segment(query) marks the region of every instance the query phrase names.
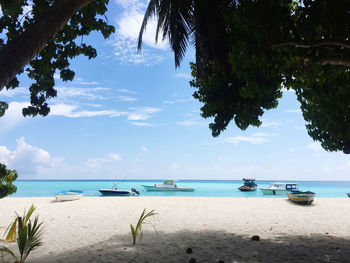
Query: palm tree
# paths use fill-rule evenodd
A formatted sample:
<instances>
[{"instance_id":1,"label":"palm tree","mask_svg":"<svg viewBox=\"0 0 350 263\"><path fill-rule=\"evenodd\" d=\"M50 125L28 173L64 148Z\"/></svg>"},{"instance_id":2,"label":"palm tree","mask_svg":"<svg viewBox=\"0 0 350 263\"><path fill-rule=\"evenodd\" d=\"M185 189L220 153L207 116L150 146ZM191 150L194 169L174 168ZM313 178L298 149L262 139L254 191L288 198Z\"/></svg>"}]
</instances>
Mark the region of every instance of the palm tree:
<instances>
[{"instance_id":1,"label":"palm tree","mask_svg":"<svg viewBox=\"0 0 350 263\"><path fill-rule=\"evenodd\" d=\"M189 42L196 47L196 58L197 66L200 65L203 58L207 58L220 59L226 51L224 35L226 34L225 29L225 25L222 14L222 5L224 1L200 0L150 0L149 4L146 10L139 35L138 46L138 51L141 51L142 39L148 20L155 16L158 19L155 40L157 41L160 30L163 32L162 36L163 40L167 38L174 53L175 61L175 66L178 67L185 54Z\"/></svg>"}]
</instances>

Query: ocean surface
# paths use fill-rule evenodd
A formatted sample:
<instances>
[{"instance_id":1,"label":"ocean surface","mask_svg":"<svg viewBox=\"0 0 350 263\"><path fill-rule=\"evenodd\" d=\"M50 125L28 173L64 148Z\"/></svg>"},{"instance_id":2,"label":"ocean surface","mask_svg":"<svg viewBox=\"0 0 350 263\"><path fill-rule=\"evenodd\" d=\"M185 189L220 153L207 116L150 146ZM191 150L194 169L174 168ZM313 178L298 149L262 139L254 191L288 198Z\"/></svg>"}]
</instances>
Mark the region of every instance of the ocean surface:
<instances>
[{"instance_id":1,"label":"ocean surface","mask_svg":"<svg viewBox=\"0 0 350 263\"><path fill-rule=\"evenodd\" d=\"M80 190L84 191L84 196L102 196L98 190L111 188L115 182L118 189L127 190L134 188L140 192L140 196L185 196L208 197L251 197L280 198L276 196L263 195L259 188L267 186L275 181L257 180L258 188L255 192L242 192L238 190L239 186L243 185L243 180L178 180L176 185L195 188L194 192L146 192L141 185L152 185L164 182L160 180L68 180L19 180L14 183L17 187L17 192L9 197L54 197L57 192L64 190ZM350 193L350 181L282 181L289 182L298 183L300 190L307 191L312 191L316 193L316 197L347 197L346 193ZM285 198L284 195L279 197Z\"/></svg>"}]
</instances>

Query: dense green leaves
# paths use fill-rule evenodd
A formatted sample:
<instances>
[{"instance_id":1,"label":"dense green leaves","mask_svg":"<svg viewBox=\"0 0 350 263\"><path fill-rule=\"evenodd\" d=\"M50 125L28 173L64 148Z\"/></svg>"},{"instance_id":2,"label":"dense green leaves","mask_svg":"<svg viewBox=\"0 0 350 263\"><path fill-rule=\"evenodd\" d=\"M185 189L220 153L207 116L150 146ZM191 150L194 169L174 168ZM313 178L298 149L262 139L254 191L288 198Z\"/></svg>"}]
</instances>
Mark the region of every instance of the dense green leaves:
<instances>
[{"instance_id":1,"label":"dense green leaves","mask_svg":"<svg viewBox=\"0 0 350 263\"><path fill-rule=\"evenodd\" d=\"M17 179L18 175L16 171L17 170L11 170L7 169L5 165L0 163L0 198L4 198L4 197L12 194L16 192L17 191L17 187L15 185L11 184Z\"/></svg>"},{"instance_id":2,"label":"dense green leaves","mask_svg":"<svg viewBox=\"0 0 350 263\"><path fill-rule=\"evenodd\" d=\"M55 82L54 75L58 70L63 81L73 80L75 73L69 68L70 64L70 59L80 55L86 56L90 59L95 58L97 54L96 50L92 46L85 43L83 37L88 35L93 31L100 31L104 38L108 38L114 30L113 26L109 25L104 16L109 0L96 0L91 3L74 14L69 21L60 32L47 42L45 48L33 59L25 70L29 78L33 80L33 84L30 86L31 104L28 108L23 109L23 114L34 116L38 114L45 116L49 113L49 108L46 101L54 97L58 94L54 88ZM40 19L56 0L34 0L32 1L22 0L20 1L1 1L0 5L3 11L3 15L0 19L0 33L3 33L4 38L0 40L0 48L9 43L10 40L16 37L22 32L28 29L33 23L37 23ZM8 89L17 87L19 84L16 78L7 85ZM31 10L26 13L22 10Z\"/></svg>"},{"instance_id":3,"label":"dense green leaves","mask_svg":"<svg viewBox=\"0 0 350 263\"><path fill-rule=\"evenodd\" d=\"M162 26L169 38L178 34L182 37L177 40L179 45L193 35L196 49L196 62L191 65L193 78L190 85L196 89L194 97L204 104L201 109L203 118L213 117L215 121L209 125L213 136L218 136L228 125L233 120L240 129L244 130L249 126L259 126L261 122L260 118L265 111L277 107L283 88L294 90L301 104L301 108L309 135L315 140L320 141L322 146L329 151L341 150L345 153L350 153L350 13L350 2L346 0L241 0L237 1L223 0L216 1L204 0L173 0L150 1L154 6L146 12L145 20L152 14L159 14L158 25L162 25L163 21L167 21L163 16L174 21L184 19L188 26L186 30ZM177 19L173 18L172 4L181 5L192 7L192 17L188 17L189 11L177 10ZM175 56L181 58L185 49L177 48L172 44ZM167 6L168 12L161 9Z\"/></svg>"}]
</instances>

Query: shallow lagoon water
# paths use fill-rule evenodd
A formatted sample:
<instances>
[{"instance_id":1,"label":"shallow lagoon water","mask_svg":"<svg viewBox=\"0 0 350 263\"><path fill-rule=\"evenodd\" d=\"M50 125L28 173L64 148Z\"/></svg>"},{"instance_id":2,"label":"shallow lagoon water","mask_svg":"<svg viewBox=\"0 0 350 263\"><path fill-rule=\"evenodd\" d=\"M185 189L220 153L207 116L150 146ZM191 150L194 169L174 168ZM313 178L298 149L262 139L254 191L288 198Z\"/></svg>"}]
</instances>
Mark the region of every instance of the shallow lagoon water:
<instances>
[{"instance_id":1,"label":"shallow lagoon water","mask_svg":"<svg viewBox=\"0 0 350 263\"><path fill-rule=\"evenodd\" d=\"M263 180L257 180L258 188L255 192L242 192L237 189L243 184L243 180L178 180L177 183L180 186L185 186L195 188L194 192L146 192L141 185L152 185L164 182L160 180L71 180L67 181L63 180L20 180L15 182L18 191L11 197L46 197L55 196L56 193L63 190L80 190L84 191L84 196L101 196L99 189L112 187L115 182L118 189L130 190L131 188L135 188L140 192L140 196L182 196L211 197L253 197L276 198L276 196L263 195L259 188L268 186L271 183L277 181ZM298 183L301 190L306 191L311 191L315 192L317 197L347 197L346 193L350 192L350 181L282 181L287 182Z\"/></svg>"}]
</instances>

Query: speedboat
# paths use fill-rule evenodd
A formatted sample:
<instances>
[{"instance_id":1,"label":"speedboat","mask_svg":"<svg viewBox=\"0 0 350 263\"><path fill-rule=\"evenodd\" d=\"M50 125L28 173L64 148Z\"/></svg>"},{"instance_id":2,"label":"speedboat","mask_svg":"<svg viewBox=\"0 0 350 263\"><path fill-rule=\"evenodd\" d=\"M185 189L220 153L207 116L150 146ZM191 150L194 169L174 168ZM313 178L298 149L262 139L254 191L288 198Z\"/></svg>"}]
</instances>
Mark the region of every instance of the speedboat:
<instances>
[{"instance_id":1,"label":"speedboat","mask_svg":"<svg viewBox=\"0 0 350 263\"><path fill-rule=\"evenodd\" d=\"M75 190L69 190L67 191L61 191L56 194L56 200L57 202L66 201L71 201L80 199L83 195L83 191Z\"/></svg>"},{"instance_id":2,"label":"speedboat","mask_svg":"<svg viewBox=\"0 0 350 263\"><path fill-rule=\"evenodd\" d=\"M135 189L133 188L130 190L118 190L116 186L115 185L110 189L99 189L99 193L100 192L103 194L101 195L110 196L130 196L135 195L140 193Z\"/></svg>"},{"instance_id":3,"label":"speedboat","mask_svg":"<svg viewBox=\"0 0 350 263\"><path fill-rule=\"evenodd\" d=\"M255 179L253 179L243 178L244 184L244 185L238 188L241 191L255 191L257 188L257 184L255 183Z\"/></svg>"},{"instance_id":4,"label":"speedboat","mask_svg":"<svg viewBox=\"0 0 350 263\"><path fill-rule=\"evenodd\" d=\"M194 191L194 188L193 188L178 186L177 185L175 180L167 180L163 182L163 184L146 185L142 185L145 189L147 191L183 191L190 192Z\"/></svg>"},{"instance_id":5,"label":"speedboat","mask_svg":"<svg viewBox=\"0 0 350 263\"><path fill-rule=\"evenodd\" d=\"M283 183L277 182L279 183L272 183L266 188L260 188L261 191L266 195L283 195L289 193L293 191L299 190L298 188L298 184L294 183Z\"/></svg>"},{"instance_id":6,"label":"speedboat","mask_svg":"<svg viewBox=\"0 0 350 263\"><path fill-rule=\"evenodd\" d=\"M306 192L300 191L293 191L290 193L288 193L288 199L293 202L300 204L310 205L313 201L315 196L315 193L310 191L304 191Z\"/></svg>"}]
</instances>

